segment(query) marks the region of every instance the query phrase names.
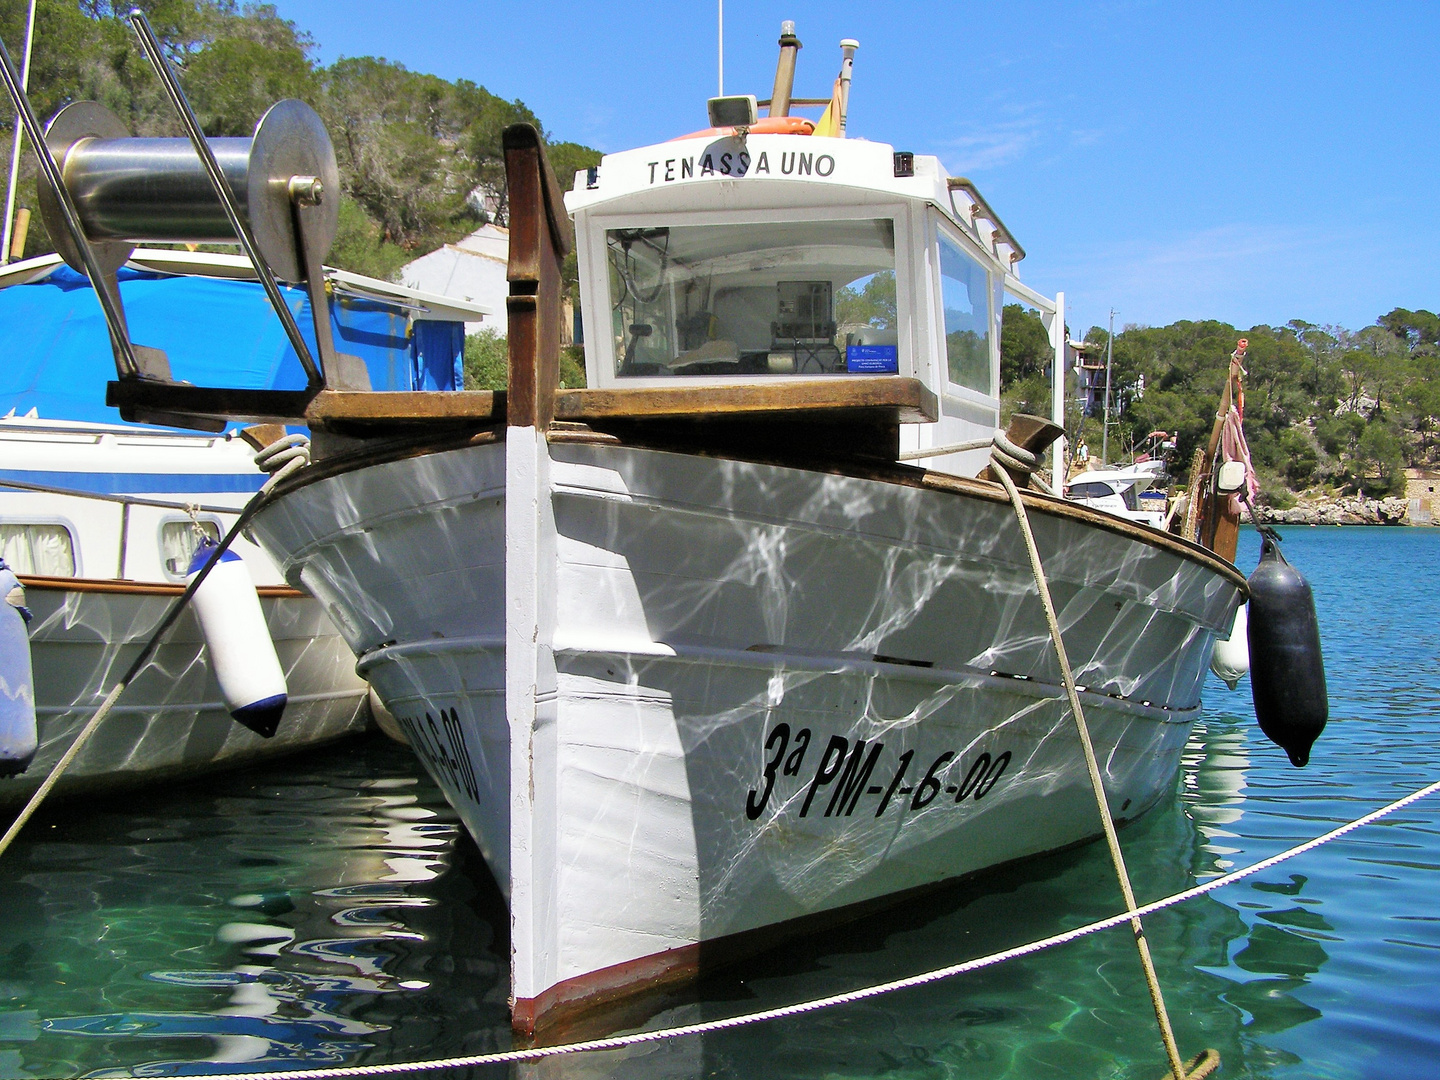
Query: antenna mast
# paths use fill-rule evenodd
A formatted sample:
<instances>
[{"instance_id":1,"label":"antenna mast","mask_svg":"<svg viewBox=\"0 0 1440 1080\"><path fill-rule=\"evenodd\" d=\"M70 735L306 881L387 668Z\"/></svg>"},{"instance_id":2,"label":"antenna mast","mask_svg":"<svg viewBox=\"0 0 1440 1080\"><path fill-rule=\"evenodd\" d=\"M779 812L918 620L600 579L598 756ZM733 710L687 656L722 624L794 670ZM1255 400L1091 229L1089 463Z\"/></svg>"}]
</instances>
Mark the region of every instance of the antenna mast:
<instances>
[{"instance_id":1,"label":"antenna mast","mask_svg":"<svg viewBox=\"0 0 1440 1080\"><path fill-rule=\"evenodd\" d=\"M718 96L724 97L724 45L723 22L723 0L717 0L718 8Z\"/></svg>"}]
</instances>

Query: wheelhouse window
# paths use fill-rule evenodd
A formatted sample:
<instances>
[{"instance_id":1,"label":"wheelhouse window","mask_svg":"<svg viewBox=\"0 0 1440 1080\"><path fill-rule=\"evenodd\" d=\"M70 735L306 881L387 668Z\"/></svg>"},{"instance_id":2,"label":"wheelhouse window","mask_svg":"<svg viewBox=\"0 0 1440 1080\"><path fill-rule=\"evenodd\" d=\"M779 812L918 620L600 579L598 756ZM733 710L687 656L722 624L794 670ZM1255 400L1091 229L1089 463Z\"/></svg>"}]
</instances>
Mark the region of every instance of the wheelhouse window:
<instances>
[{"instance_id":1,"label":"wheelhouse window","mask_svg":"<svg viewBox=\"0 0 1440 1080\"><path fill-rule=\"evenodd\" d=\"M616 376L622 377L894 373L899 370L895 293L895 238L892 218L683 226L607 230L606 239Z\"/></svg>"},{"instance_id":2,"label":"wheelhouse window","mask_svg":"<svg viewBox=\"0 0 1440 1080\"><path fill-rule=\"evenodd\" d=\"M187 519L163 521L160 532L161 563L165 574L170 580L178 582L185 579L202 534L218 542L220 535L219 521L205 518L194 521Z\"/></svg>"},{"instance_id":3,"label":"wheelhouse window","mask_svg":"<svg viewBox=\"0 0 1440 1080\"><path fill-rule=\"evenodd\" d=\"M942 231L939 242L945 346L949 382L991 397L996 393L992 376L989 284L987 270Z\"/></svg>"},{"instance_id":4,"label":"wheelhouse window","mask_svg":"<svg viewBox=\"0 0 1440 1080\"><path fill-rule=\"evenodd\" d=\"M76 565L73 538L64 525L53 523L0 523L0 555L16 574L61 577L75 577Z\"/></svg>"}]
</instances>

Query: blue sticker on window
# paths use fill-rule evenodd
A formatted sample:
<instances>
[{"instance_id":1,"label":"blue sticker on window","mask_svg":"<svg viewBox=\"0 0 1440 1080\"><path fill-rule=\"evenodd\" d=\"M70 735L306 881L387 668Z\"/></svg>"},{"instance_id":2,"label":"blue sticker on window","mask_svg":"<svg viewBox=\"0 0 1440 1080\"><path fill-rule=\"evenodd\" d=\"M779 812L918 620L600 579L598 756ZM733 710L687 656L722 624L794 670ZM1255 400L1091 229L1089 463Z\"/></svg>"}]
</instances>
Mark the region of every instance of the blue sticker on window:
<instances>
[{"instance_id":1,"label":"blue sticker on window","mask_svg":"<svg viewBox=\"0 0 1440 1080\"><path fill-rule=\"evenodd\" d=\"M898 345L847 345L846 350L847 371L853 373L898 373Z\"/></svg>"}]
</instances>

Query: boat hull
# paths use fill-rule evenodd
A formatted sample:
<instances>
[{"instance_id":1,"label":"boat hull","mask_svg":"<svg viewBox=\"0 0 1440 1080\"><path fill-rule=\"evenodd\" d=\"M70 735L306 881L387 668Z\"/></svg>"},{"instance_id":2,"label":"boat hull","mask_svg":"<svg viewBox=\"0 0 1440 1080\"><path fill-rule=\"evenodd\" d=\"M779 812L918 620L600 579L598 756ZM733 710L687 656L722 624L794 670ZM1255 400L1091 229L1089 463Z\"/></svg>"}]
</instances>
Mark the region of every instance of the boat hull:
<instances>
[{"instance_id":1,"label":"boat hull","mask_svg":"<svg viewBox=\"0 0 1440 1080\"><path fill-rule=\"evenodd\" d=\"M359 665L463 818L511 901L515 1023L529 1030L545 1015L694 969L701 944L741 940L1087 839L1101 829L1013 511L993 486L961 481L929 486L917 470L877 479L591 442L553 442L512 428L506 440L356 467L294 488L258 516L254 533L294 583L316 593L360 658ZM1180 549L1064 506L1031 514L1116 816L1134 817L1169 789L1194 715L1212 643L1240 599L1240 578Z\"/></svg>"},{"instance_id":2,"label":"boat hull","mask_svg":"<svg viewBox=\"0 0 1440 1080\"><path fill-rule=\"evenodd\" d=\"M58 782L55 796L92 794L239 765L330 741L364 729L366 684L353 673L354 657L326 620L318 602L287 587L262 589L261 606L291 692L277 735L266 740L233 720L225 705L193 613L183 612L152 660L120 698L105 721ZM0 783L0 804L18 803L33 793L138 654L181 589L125 582L84 582L26 578L28 604L36 615L29 628L36 686L39 749L26 774Z\"/></svg>"}]
</instances>

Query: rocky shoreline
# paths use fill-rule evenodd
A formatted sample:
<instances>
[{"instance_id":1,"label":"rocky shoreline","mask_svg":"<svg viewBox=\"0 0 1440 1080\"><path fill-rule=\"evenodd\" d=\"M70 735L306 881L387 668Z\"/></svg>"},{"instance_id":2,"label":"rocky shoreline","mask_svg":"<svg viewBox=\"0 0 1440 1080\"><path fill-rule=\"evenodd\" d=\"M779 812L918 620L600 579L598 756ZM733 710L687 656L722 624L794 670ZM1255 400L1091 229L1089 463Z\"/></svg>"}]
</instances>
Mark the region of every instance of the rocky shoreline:
<instances>
[{"instance_id":1,"label":"rocky shoreline","mask_svg":"<svg viewBox=\"0 0 1440 1080\"><path fill-rule=\"evenodd\" d=\"M1266 506L1257 506L1260 520L1273 524L1319 525L1409 525L1408 502L1404 497L1391 497L1383 499L1370 499L1359 496L1344 496L1332 499L1301 500L1298 506L1284 510Z\"/></svg>"}]
</instances>

